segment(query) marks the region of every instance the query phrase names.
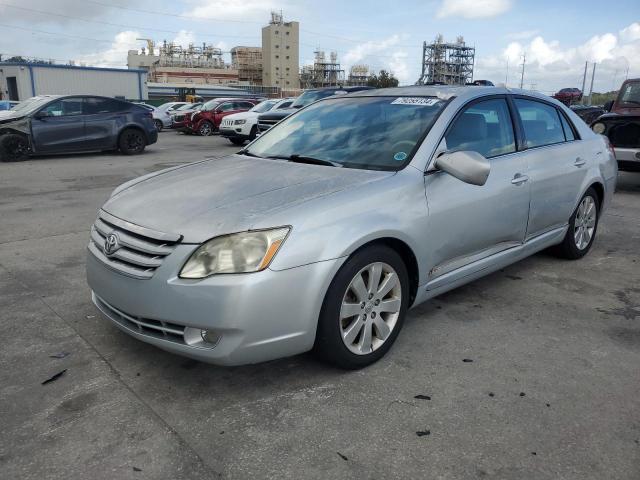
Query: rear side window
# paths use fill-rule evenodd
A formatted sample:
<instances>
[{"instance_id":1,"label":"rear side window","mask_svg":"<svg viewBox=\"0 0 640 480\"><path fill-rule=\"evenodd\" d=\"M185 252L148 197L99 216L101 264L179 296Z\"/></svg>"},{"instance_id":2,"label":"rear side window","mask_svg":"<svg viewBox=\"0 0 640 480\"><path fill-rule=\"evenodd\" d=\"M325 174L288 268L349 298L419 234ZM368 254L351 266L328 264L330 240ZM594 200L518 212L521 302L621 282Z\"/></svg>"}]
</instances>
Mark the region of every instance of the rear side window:
<instances>
[{"instance_id":1,"label":"rear side window","mask_svg":"<svg viewBox=\"0 0 640 480\"><path fill-rule=\"evenodd\" d=\"M523 126L526 147L530 148L560 143L566 141L559 114L556 108L550 105L536 101L516 98L514 101L521 121Z\"/></svg>"},{"instance_id":2,"label":"rear side window","mask_svg":"<svg viewBox=\"0 0 640 480\"><path fill-rule=\"evenodd\" d=\"M118 112L125 110L125 104L122 102L116 100L99 98L85 98L85 109L87 114L113 113Z\"/></svg>"},{"instance_id":3,"label":"rear side window","mask_svg":"<svg viewBox=\"0 0 640 480\"><path fill-rule=\"evenodd\" d=\"M488 158L515 152L516 151L513 127L507 103L504 99L493 99L475 103L465 109L454 121L445 137L448 151L474 151Z\"/></svg>"},{"instance_id":4,"label":"rear side window","mask_svg":"<svg viewBox=\"0 0 640 480\"><path fill-rule=\"evenodd\" d=\"M226 102L228 103L224 103L217 109L222 112L231 111L235 109L235 105L234 102Z\"/></svg>"},{"instance_id":5,"label":"rear side window","mask_svg":"<svg viewBox=\"0 0 640 480\"><path fill-rule=\"evenodd\" d=\"M566 141L572 141L576 139L574 131L571 126L569 122L564 115L560 112L558 112L560 116L561 121L565 136Z\"/></svg>"}]
</instances>

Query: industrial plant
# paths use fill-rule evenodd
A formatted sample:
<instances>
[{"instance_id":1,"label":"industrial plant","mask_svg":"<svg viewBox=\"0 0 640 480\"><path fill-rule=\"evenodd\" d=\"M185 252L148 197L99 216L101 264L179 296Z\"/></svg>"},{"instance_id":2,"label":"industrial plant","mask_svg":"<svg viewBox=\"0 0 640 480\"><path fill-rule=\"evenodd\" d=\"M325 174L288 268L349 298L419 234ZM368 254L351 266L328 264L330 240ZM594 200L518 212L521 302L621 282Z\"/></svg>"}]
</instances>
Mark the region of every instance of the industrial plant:
<instances>
[{"instance_id":1,"label":"industrial plant","mask_svg":"<svg viewBox=\"0 0 640 480\"><path fill-rule=\"evenodd\" d=\"M457 37L456 42L452 43L445 42L442 35L438 35L433 43L427 44L426 40L423 44L422 66L421 75L417 82L418 85L433 84L464 85L471 82L473 78L473 74L475 57L475 47L467 46L462 36Z\"/></svg>"}]
</instances>

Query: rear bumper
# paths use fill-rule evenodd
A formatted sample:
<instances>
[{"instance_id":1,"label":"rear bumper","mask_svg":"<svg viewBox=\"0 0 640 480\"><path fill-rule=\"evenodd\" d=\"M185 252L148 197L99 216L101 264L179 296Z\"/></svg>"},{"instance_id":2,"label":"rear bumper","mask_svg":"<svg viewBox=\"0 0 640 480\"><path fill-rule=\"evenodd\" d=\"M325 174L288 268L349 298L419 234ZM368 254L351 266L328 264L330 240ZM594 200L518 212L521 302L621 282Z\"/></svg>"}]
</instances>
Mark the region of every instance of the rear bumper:
<instances>
[{"instance_id":1,"label":"rear bumper","mask_svg":"<svg viewBox=\"0 0 640 480\"><path fill-rule=\"evenodd\" d=\"M616 159L618 163L619 170L640 171L640 148L626 148L614 147Z\"/></svg>"},{"instance_id":2,"label":"rear bumper","mask_svg":"<svg viewBox=\"0 0 640 480\"><path fill-rule=\"evenodd\" d=\"M314 343L317 321L324 296L331 280L344 259L331 260L280 271L266 270L251 274L219 275L196 281L179 279L176 274L197 245L180 245L168 256L150 279L142 280L125 276L110 269L89 252L87 260L87 279L92 292L92 298L99 310L121 330L134 337L168 351L210 363L225 365L255 363L297 354L311 349ZM220 340L212 346L201 341L200 330L209 330L221 335Z\"/></svg>"}]
</instances>

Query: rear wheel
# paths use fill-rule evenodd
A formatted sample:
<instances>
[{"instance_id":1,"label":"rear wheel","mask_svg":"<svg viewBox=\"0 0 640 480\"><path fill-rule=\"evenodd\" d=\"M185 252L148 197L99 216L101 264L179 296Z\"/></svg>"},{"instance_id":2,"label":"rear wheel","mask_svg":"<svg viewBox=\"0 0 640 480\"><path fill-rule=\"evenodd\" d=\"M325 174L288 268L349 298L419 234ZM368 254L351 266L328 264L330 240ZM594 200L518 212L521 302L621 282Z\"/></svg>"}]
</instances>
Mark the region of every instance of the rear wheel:
<instances>
[{"instance_id":1,"label":"rear wheel","mask_svg":"<svg viewBox=\"0 0 640 480\"><path fill-rule=\"evenodd\" d=\"M146 146L146 140L144 135L140 130L130 128L123 131L119 139L119 148L122 153L126 155L130 155L139 154L143 152Z\"/></svg>"},{"instance_id":2,"label":"rear wheel","mask_svg":"<svg viewBox=\"0 0 640 480\"><path fill-rule=\"evenodd\" d=\"M255 124L251 129L249 137L249 141L253 141L256 138L257 134L257 127Z\"/></svg>"},{"instance_id":3,"label":"rear wheel","mask_svg":"<svg viewBox=\"0 0 640 480\"><path fill-rule=\"evenodd\" d=\"M30 149L28 139L24 136L17 134L5 134L0 137L0 160L7 162L12 161L22 161L27 159Z\"/></svg>"},{"instance_id":4,"label":"rear wheel","mask_svg":"<svg viewBox=\"0 0 640 480\"><path fill-rule=\"evenodd\" d=\"M598 225L600 208L599 198L596 192L593 188L589 188L582 198L569 221L569 228L562 243L554 248L555 253L564 258L571 259L578 259L584 257L589 251L594 241Z\"/></svg>"},{"instance_id":5,"label":"rear wheel","mask_svg":"<svg viewBox=\"0 0 640 480\"><path fill-rule=\"evenodd\" d=\"M402 326L408 306L409 286L407 270L400 256L393 250L385 246L377 245L362 250L353 255L342 267L336 275L327 292L320 315L314 351L321 358L341 368L356 369L364 367L378 360L391 348Z\"/></svg>"},{"instance_id":6,"label":"rear wheel","mask_svg":"<svg viewBox=\"0 0 640 480\"><path fill-rule=\"evenodd\" d=\"M213 126L210 122L206 121L205 121L200 124L198 131L199 135L204 136L209 136L213 134L214 130Z\"/></svg>"}]
</instances>

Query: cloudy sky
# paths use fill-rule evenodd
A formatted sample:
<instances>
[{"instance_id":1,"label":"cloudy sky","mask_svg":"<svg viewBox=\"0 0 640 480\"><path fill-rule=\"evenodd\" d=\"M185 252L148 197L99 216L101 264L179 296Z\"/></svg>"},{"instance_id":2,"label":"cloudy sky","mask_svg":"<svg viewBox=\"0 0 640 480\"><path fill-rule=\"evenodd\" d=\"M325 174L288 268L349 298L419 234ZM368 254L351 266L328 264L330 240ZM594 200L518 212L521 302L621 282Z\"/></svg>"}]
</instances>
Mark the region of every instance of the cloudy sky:
<instances>
[{"instance_id":1,"label":"cloudy sky","mask_svg":"<svg viewBox=\"0 0 640 480\"><path fill-rule=\"evenodd\" d=\"M598 62L594 91L606 91L616 89L629 71L629 77L640 77L640 0L597 1L593 0L434 0L326 0L322 1L260 0L0 0L0 53L52 59L62 62L73 60L91 65L121 67L126 64L126 51L145 45L135 38L175 41L181 44L208 42L227 51L235 45L260 45L260 29L268 20L270 10L282 10L286 19L299 21L301 30L300 63L312 63L314 49L336 50L343 67L364 63L377 70L384 68L393 71L403 84L414 84L420 73L423 40L431 41L439 33L452 42L459 35L476 48L476 77L515 86L519 83L522 55L526 55L525 87L550 92L562 87L581 86L585 62Z\"/></svg>"}]
</instances>

